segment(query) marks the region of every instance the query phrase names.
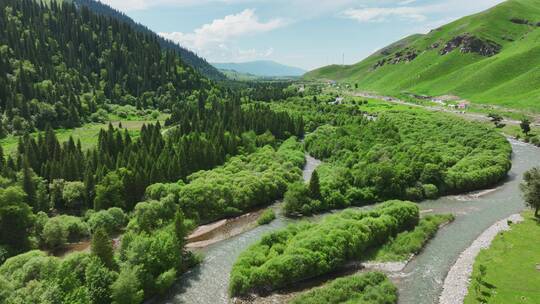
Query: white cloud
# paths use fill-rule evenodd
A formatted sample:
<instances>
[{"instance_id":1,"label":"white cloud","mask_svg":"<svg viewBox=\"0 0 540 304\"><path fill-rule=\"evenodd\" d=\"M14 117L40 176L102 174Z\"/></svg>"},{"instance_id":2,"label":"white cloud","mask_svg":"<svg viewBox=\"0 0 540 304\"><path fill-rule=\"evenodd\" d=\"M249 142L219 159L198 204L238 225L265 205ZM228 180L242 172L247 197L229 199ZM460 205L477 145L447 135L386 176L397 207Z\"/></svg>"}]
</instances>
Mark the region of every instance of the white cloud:
<instances>
[{"instance_id":1,"label":"white cloud","mask_svg":"<svg viewBox=\"0 0 540 304\"><path fill-rule=\"evenodd\" d=\"M239 58L243 60L270 56L274 53L272 48L264 50L234 48L230 46L236 39L257 34L271 31L284 26L288 23L283 20L278 18L269 20L265 22L259 20L253 9L246 9L240 13L226 16L221 19L217 19L196 29L190 33L175 32L167 33L158 33L162 36L192 50L213 60L220 58Z\"/></svg>"},{"instance_id":2,"label":"white cloud","mask_svg":"<svg viewBox=\"0 0 540 304\"><path fill-rule=\"evenodd\" d=\"M408 5L416 2L416 0L402 0L404 1L401 1L397 4L400 5Z\"/></svg>"},{"instance_id":3,"label":"white cloud","mask_svg":"<svg viewBox=\"0 0 540 304\"><path fill-rule=\"evenodd\" d=\"M252 2L256 0L97 0L103 3L107 4L116 9L123 11L142 10L147 9L151 7L162 6L177 6L184 7L188 6L205 5L211 3L232 4L246 2Z\"/></svg>"},{"instance_id":4,"label":"white cloud","mask_svg":"<svg viewBox=\"0 0 540 304\"><path fill-rule=\"evenodd\" d=\"M349 9L343 12L344 16L348 18L353 19L359 22L379 22L386 21L391 18L397 17L398 18L421 22L426 20L427 18L423 13L421 8L413 7L405 7L383 8L374 7L370 8Z\"/></svg>"}]
</instances>

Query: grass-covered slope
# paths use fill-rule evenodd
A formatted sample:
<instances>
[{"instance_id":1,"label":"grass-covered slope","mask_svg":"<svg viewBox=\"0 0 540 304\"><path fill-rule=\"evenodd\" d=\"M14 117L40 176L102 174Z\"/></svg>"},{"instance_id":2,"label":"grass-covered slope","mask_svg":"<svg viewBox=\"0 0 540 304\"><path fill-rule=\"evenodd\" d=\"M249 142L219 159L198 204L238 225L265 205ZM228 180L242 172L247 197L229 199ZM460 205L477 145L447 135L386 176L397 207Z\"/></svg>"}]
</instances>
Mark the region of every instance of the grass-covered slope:
<instances>
[{"instance_id":1,"label":"grass-covered slope","mask_svg":"<svg viewBox=\"0 0 540 304\"><path fill-rule=\"evenodd\" d=\"M525 213L525 222L514 225L510 231L499 234L488 249L482 250L476 259L467 297L463 303L467 304L480 303L480 302L497 304L516 303L540 303L540 273L539 269L540 259L540 222L530 213Z\"/></svg>"},{"instance_id":2,"label":"grass-covered slope","mask_svg":"<svg viewBox=\"0 0 540 304\"><path fill-rule=\"evenodd\" d=\"M510 0L484 12L466 17L436 29L425 35L412 35L376 53L359 63L349 66L327 66L304 75L306 79L329 79L357 83L361 89L377 91L392 94L406 92L433 95L453 94L476 102L489 103L531 110L540 111L540 78L537 77L540 67L540 0Z\"/></svg>"}]
</instances>

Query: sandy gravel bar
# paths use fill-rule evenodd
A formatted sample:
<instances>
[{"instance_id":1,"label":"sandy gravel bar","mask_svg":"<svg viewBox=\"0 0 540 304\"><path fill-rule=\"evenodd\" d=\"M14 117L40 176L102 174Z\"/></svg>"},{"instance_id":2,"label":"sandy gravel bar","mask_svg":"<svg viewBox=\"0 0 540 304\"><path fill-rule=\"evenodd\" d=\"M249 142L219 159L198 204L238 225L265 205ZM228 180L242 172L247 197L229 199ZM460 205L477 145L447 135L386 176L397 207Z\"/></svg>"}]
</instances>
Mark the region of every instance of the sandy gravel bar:
<instances>
[{"instance_id":1,"label":"sandy gravel bar","mask_svg":"<svg viewBox=\"0 0 540 304\"><path fill-rule=\"evenodd\" d=\"M439 298L439 304L462 304L467 294L474 263L477 256L482 249L488 248L493 240L500 232L509 230L508 220L517 223L523 221L522 215L515 214L496 223L483 232L464 252L462 252L455 264L451 268L444 282L442 294Z\"/></svg>"}]
</instances>

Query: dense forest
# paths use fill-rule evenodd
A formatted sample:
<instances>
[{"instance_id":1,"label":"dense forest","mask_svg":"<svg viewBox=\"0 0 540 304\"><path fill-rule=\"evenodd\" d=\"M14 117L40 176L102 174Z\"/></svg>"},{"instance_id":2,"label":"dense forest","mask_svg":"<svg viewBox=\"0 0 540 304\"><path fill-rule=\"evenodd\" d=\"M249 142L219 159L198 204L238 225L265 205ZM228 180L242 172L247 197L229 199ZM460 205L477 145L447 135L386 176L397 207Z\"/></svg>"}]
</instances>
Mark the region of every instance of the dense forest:
<instances>
[{"instance_id":1,"label":"dense forest","mask_svg":"<svg viewBox=\"0 0 540 304\"><path fill-rule=\"evenodd\" d=\"M129 17L123 13L118 11L103 3L93 0L72 0L80 7L87 7L92 11L97 14L108 16L126 23L132 26L136 30L149 35L154 36L162 47L176 52L180 55L181 59L200 73L211 80L220 81L225 81L226 77L217 69L205 60L193 52L181 46L158 35L157 35L145 26L134 21Z\"/></svg>"},{"instance_id":2,"label":"dense forest","mask_svg":"<svg viewBox=\"0 0 540 304\"><path fill-rule=\"evenodd\" d=\"M42 4L35 1L1 1L0 6L0 43L1 57L0 96L3 134L20 134L16 152L5 154L0 150L0 296L1 303L137 303L154 295L165 293L179 275L196 263L196 259L183 249L185 235L199 223L235 215L278 198L286 191L288 183L300 179L299 169L304 161L302 145L290 136L303 137L304 127L302 117L274 111L267 105L252 102L247 89L235 91L220 89L184 63L177 52L162 48L155 36L133 29L130 25L67 2ZM95 147L83 150L81 142L71 139L61 143L54 129L75 127L94 119L95 113L118 109L112 104L140 109L154 109L171 114L165 123L145 124L135 138L121 126L100 130ZM243 181L243 186L236 189L228 187L216 204L202 211L200 206L207 198L199 195L199 188L213 185L197 181L206 179L208 175L227 184L232 180ZM62 253L67 244L81 241L91 238L91 252L70 255L64 260L48 254ZM121 234L121 245L112 239ZM225 163L221 169L212 169Z\"/></svg>"},{"instance_id":3,"label":"dense forest","mask_svg":"<svg viewBox=\"0 0 540 304\"><path fill-rule=\"evenodd\" d=\"M192 95L203 97L213 84L183 62L176 52L162 49L156 36L134 30L130 25L109 17L93 14L86 6L79 9L70 2L52 2L46 5L30 0L1 0L0 5L0 103L0 110L3 116L0 131L4 136L8 133L22 134L36 129L43 130L49 123L53 128L64 127L69 128L78 126L89 120L90 115L109 103L135 106L141 108L169 109L171 105Z\"/></svg>"}]
</instances>

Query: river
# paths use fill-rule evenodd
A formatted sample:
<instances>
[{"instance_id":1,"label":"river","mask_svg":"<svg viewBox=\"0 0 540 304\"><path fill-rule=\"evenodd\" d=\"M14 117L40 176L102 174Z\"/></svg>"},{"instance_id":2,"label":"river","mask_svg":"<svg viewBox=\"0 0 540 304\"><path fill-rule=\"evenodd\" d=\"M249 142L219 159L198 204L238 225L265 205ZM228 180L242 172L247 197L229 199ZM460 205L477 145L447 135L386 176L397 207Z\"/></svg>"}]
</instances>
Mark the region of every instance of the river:
<instances>
[{"instance_id":1,"label":"river","mask_svg":"<svg viewBox=\"0 0 540 304\"><path fill-rule=\"evenodd\" d=\"M513 151L513 166L506 182L493 191L480 197L475 195L451 196L421 203L421 209L426 212L443 213L453 213L456 217L455 222L442 228L437 235L426 247L423 252L411 261L403 272L392 276L400 291L400 304L432 304L437 302L445 276L460 254L486 229L499 220L524 209L524 204L520 195L519 184L523 173L534 166L540 165L540 149L516 141L512 141ZM261 226L237 236L210 246L202 250L205 257L203 263L183 276L165 299L155 301L155 303L215 304L228 303L228 287L229 277L232 266L239 254L252 244L258 241L263 234L281 228L294 221L278 215L277 219L269 225ZM313 170L321 163L308 156L303 179L309 180ZM279 204L272 206L279 211Z\"/></svg>"}]
</instances>

